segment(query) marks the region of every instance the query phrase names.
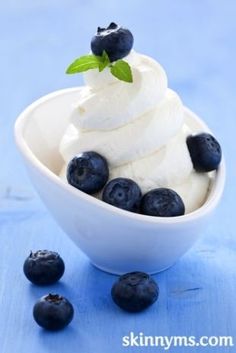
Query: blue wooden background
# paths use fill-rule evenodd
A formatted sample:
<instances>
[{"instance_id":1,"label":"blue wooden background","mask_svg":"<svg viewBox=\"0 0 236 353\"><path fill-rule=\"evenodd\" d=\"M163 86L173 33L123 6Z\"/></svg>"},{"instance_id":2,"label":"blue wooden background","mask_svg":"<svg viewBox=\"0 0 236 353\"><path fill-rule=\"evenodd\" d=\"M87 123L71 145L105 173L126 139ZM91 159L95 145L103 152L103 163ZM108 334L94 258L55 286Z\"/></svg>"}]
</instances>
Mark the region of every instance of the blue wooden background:
<instances>
[{"instance_id":1,"label":"blue wooden background","mask_svg":"<svg viewBox=\"0 0 236 353\"><path fill-rule=\"evenodd\" d=\"M234 0L150 0L110 1L80 0L9 0L0 2L0 214L0 353L59 353L78 352L82 353L157 352L163 350L150 348L123 348L120 339L130 331L143 332L148 335L234 335L236 331L236 307L235 303L236 279L235 203L236 191L236 146L235 142L236 124L236 20L236 4ZM178 91L186 105L203 117L221 141L226 158L228 173L225 194L212 223L202 235L201 240L171 269L155 276L160 286L160 298L158 303L146 312L136 315L128 315L113 305L109 293L115 277L96 270L58 227L33 190L14 144L13 127L17 115L32 101L54 90L82 84L81 76L66 76L63 71L71 60L89 50L90 38L98 25L104 26L111 21L116 21L131 29L135 37L135 49L150 55L159 60L168 73L170 87ZM49 291L63 293L75 304L75 320L64 332L52 333L44 332L33 321L31 312L33 304L37 298ZM22 272L22 264L29 251L43 248L58 250L66 262L66 271L61 283L45 288L38 288L28 283ZM175 352L235 352L236 348L219 348L178 348L169 350Z\"/></svg>"}]
</instances>

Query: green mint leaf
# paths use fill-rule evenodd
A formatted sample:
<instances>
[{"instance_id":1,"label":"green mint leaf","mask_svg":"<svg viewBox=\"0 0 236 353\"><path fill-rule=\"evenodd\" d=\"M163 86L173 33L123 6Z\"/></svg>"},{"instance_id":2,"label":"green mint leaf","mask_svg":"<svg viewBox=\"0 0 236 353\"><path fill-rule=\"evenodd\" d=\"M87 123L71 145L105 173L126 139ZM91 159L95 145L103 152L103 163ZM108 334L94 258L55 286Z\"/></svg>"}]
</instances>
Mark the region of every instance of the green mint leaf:
<instances>
[{"instance_id":1,"label":"green mint leaf","mask_svg":"<svg viewBox=\"0 0 236 353\"><path fill-rule=\"evenodd\" d=\"M99 68L100 71L101 59L102 58L94 55L93 55L85 55L87 56L82 56L74 61L67 69L66 72L68 74L73 74L77 73L84 72L91 69L98 68Z\"/></svg>"},{"instance_id":2,"label":"green mint leaf","mask_svg":"<svg viewBox=\"0 0 236 353\"><path fill-rule=\"evenodd\" d=\"M133 80L131 68L129 64L123 60L118 60L112 65L110 70L111 70L112 75L119 79L120 80L131 83L133 82Z\"/></svg>"},{"instance_id":3,"label":"green mint leaf","mask_svg":"<svg viewBox=\"0 0 236 353\"><path fill-rule=\"evenodd\" d=\"M110 63L109 57L108 56L106 52L107 51L103 51L103 52L102 56L98 57L100 62L99 67L99 72L103 71Z\"/></svg>"}]
</instances>

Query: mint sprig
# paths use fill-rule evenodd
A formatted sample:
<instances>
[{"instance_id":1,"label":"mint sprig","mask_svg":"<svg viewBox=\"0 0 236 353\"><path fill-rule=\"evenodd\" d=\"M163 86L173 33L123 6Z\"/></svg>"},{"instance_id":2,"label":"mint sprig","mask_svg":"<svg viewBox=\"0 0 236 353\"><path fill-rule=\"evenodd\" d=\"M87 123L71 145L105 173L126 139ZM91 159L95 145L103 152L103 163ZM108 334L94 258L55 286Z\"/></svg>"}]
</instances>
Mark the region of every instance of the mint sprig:
<instances>
[{"instance_id":1,"label":"mint sprig","mask_svg":"<svg viewBox=\"0 0 236 353\"><path fill-rule=\"evenodd\" d=\"M102 56L98 56L96 57L100 59L98 59L99 61L99 72L103 71L106 67L110 65L110 61L108 56L106 52L104 50ZM95 56L94 54L93 56Z\"/></svg>"},{"instance_id":2,"label":"mint sprig","mask_svg":"<svg viewBox=\"0 0 236 353\"><path fill-rule=\"evenodd\" d=\"M98 68L99 72L103 71L107 67L109 66L111 74L120 80L130 83L134 82L133 81L132 73L130 65L126 61L122 60L118 60L113 63L111 63L108 56L105 50L101 56L97 56L92 54L79 57L70 64L66 71L67 74L74 74L83 72L87 71L91 69L95 69Z\"/></svg>"},{"instance_id":3,"label":"mint sprig","mask_svg":"<svg viewBox=\"0 0 236 353\"><path fill-rule=\"evenodd\" d=\"M130 66L126 61L122 60L118 60L111 66L110 70L113 76L114 76L117 78L126 82L132 83L133 82L132 73Z\"/></svg>"},{"instance_id":4,"label":"mint sprig","mask_svg":"<svg viewBox=\"0 0 236 353\"><path fill-rule=\"evenodd\" d=\"M99 68L100 63L99 60L100 57L99 57L92 55L85 55L87 56L82 56L74 61L67 69L66 72L68 74L73 74L87 71L91 69L98 68Z\"/></svg>"}]
</instances>

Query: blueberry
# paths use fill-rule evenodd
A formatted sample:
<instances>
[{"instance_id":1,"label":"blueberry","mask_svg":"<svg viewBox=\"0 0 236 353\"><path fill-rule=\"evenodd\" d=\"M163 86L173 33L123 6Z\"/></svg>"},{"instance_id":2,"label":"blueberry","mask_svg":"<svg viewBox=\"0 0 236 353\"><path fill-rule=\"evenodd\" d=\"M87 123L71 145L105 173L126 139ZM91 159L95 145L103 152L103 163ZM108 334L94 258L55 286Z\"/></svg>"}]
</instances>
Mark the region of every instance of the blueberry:
<instances>
[{"instance_id":1,"label":"blueberry","mask_svg":"<svg viewBox=\"0 0 236 353\"><path fill-rule=\"evenodd\" d=\"M33 316L38 325L45 329L54 331L59 330L63 328L69 324L73 320L74 310L72 304L64 297L57 294L48 294L39 299L35 304L33 310Z\"/></svg>"},{"instance_id":2,"label":"blueberry","mask_svg":"<svg viewBox=\"0 0 236 353\"><path fill-rule=\"evenodd\" d=\"M97 153L92 151L81 153L74 157L69 163L67 169L67 177L68 183L80 190L84 192L89 194L93 194L101 190L106 183L108 179L109 175L108 165L106 159Z\"/></svg>"},{"instance_id":3,"label":"blueberry","mask_svg":"<svg viewBox=\"0 0 236 353\"><path fill-rule=\"evenodd\" d=\"M158 188L150 191L143 196L141 203L141 213L152 216L166 217L170 217L179 216L183 215L185 211L185 207L183 202L180 196L174 191L170 189L166 188Z\"/></svg>"},{"instance_id":4,"label":"blueberry","mask_svg":"<svg viewBox=\"0 0 236 353\"><path fill-rule=\"evenodd\" d=\"M132 272L123 275L115 282L112 288L111 293L114 302L121 308L127 311L132 312L139 312L145 309L151 305L157 300L159 293L159 289L157 284L148 274L141 272Z\"/></svg>"},{"instance_id":5,"label":"blueberry","mask_svg":"<svg viewBox=\"0 0 236 353\"><path fill-rule=\"evenodd\" d=\"M123 28L112 22L107 28L102 28L98 27L97 34L92 38L91 43L91 49L94 55L102 56L104 50L109 57L110 61L112 62L122 58L128 55L131 50L133 46L133 36L131 32L127 29Z\"/></svg>"},{"instance_id":6,"label":"blueberry","mask_svg":"<svg viewBox=\"0 0 236 353\"><path fill-rule=\"evenodd\" d=\"M65 268L64 262L58 253L52 251L44 250L40 250L34 253L32 251L29 256L25 260L23 268L24 273L28 280L37 285L46 285L51 284L59 280L62 276L64 272Z\"/></svg>"},{"instance_id":7,"label":"blueberry","mask_svg":"<svg viewBox=\"0 0 236 353\"><path fill-rule=\"evenodd\" d=\"M219 143L211 134L205 133L201 133L199 134L187 137L187 144L193 165L195 170L199 172L209 172L217 169L221 161L222 155L221 147Z\"/></svg>"},{"instance_id":8,"label":"blueberry","mask_svg":"<svg viewBox=\"0 0 236 353\"><path fill-rule=\"evenodd\" d=\"M116 178L108 182L103 191L102 198L103 201L119 208L129 211L138 213L142 195L139 187L133 180L125 178Z\"/></svg>"}]
</instances>

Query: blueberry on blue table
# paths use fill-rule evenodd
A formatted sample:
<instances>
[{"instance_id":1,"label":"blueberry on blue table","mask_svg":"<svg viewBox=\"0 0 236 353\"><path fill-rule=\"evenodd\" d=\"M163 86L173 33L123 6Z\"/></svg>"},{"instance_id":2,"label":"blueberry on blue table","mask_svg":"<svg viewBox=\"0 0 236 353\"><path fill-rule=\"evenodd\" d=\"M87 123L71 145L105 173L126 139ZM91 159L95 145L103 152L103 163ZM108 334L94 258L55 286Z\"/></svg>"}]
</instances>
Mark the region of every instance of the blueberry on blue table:
<instances>
[{"instance_id":1,"label":"blueberry on blue table","mask_svg":"<svg viewBox=\"0 0 236 353\"><path fill-rule=\"evenodd\" d=\"M146 215L162 217L172 217L184 215L185 211L185 207L183 201L179 195L173 190L166 188L158 188L150 191L143 196L141 203L141 213Z\"/></svg>"},{"instance_id":2,"label":"blueberry on blue table","mask_svg":"<svg viewBox=\"0 0 236 353\"><path fill-rule=\"evenodd\" d=\"M121 308L129 312L139 312L147 308L151 305L157 300L159 293L159 288L157 284L152 277L147 274L143 272L132 272L123 275L115 282L112 288L111 293L113 301Z\"/></svg>"},{"instance_id":3,"label":"blueberry on blue table","mask_svg":"<svg viewBox=\"0 0 236 353\"><path fill-rule=\"evenodd\" d=\"M91 43L91 49L94 55L102 56L104 50L106 52L111 62L121 59L129 54L133 46L133 41L134 41L132 33L128 29L121 27L116 24L112 22L107 28L102 28L98 27L97 34L92 38Z\"/></svg>"},{"instance_id":4,"label":"blueberry on blue table","mask_svg":"<svg viewBox=\"0 0 236 353\"><path fill-rule=\"evenodd\" d=\"M57 294L48 294L39 299L35 304L33 310L33 316L38 325L48 330L54 331L62 329L70 323L73 319L74 311L72 304L64 297Z\"/></svg>"},{"instance_id":5,"label":"blueberry on blue table","mask_svg":"<svg viewBox=\"0 0 236 353\"><path fill-rule=\"evenodd\" d=\"M194 168L198 172L209 172L217 169L221 161L222 153L220 145L218 141L211 134L207 133L201 133L196 135L190 136L187 137L187 144L188 148Z\"/></svg>"},{"instance_id":6,"label":"blueberry on blue table","mask_svg":"<svg viewBox=\"0 0 236 353\"><path fill-rule=\"evenodd\" d=\"M35 252L31 252L29 256L25 260L23 268L24 273L28 280L37 285L48 285L54 283L60 279L64 273L65 267L64 263L60 255L56 252L45 250L40 250Z\"/></svg>"},{"instance_id":7,"label":"blueberry on blue table","mask_svg":"<svg viewBox=\"0 0 236 353\"><path fill-rule=\"evenodd\" d=\"M133 212L138 212L139 210L142 195L140 188L133 180L126 178L115 178L107 183L103 190L102 199L105 202L122 209Z\"/></svg>"},{"instance_id":8,"label":"blueberry on blue table","mask_svg":"<svg viewBox=\"0 0 236 353\"><path fill-rule=\"evenodd\" d=\"M101 190L106 183L108 179L109 175L109 171L107 162L105 158L99 154L93 151L87 151L89 152L84 152L77 155L69 162L67 169L67 179L69 184L82 191L89 194L93 194Z\"/></svg>"}]
</instances>

